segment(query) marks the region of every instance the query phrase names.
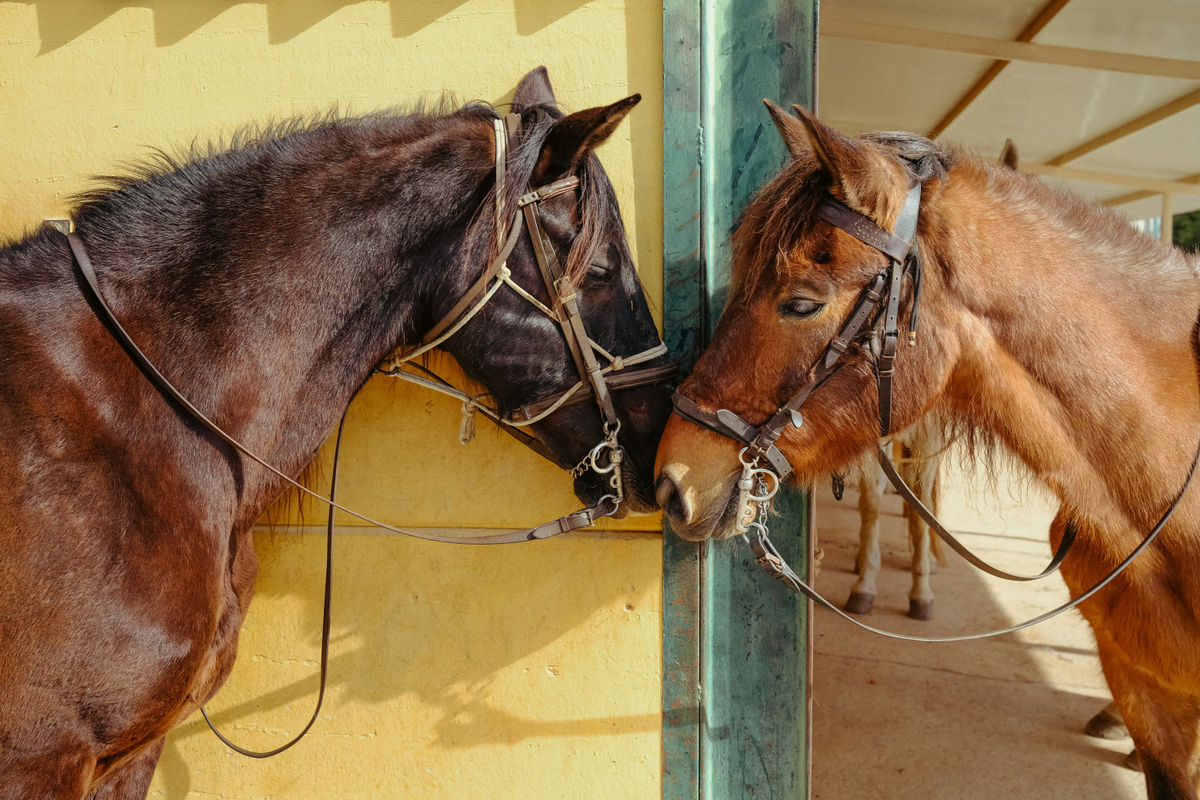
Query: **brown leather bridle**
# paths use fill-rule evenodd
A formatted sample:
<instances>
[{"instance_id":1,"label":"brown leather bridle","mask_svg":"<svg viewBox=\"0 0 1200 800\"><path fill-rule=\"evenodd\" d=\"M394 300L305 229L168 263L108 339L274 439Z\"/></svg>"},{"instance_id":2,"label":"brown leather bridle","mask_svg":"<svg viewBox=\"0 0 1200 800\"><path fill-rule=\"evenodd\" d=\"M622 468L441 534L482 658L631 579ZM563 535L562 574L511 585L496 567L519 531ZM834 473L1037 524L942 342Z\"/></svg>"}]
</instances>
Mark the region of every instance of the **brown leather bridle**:
<instances>
[{"instance_id":1,"label":"brown leather bridle","mask_svg":"<svg viewBox=\"0 0 1200 800\"><path fill-rule=\"evenodd\" d=\"M864 352L872 360L876 378L880 438L891 434L892 387L899 336L899 316L905 278L910 277L912 296L909 312L909 345L915 345L922 271L915 241L922 186L919 182L911 186L892 233L830 196L818 207L818 218L888 256L888 265L862 290L855 304L823 352L809 368L806 381L761 425L755 426L726 408L708 412L677 389L673 397L674 414L745 445L738 455L743 469L736 486L735 530L750 544L758 565L772 577L861 628L890 638L928 642L966 641L1011 633L1049 619L1091 598L1118 575L1154 540L1182 501L1200 462L1199 445L1182 487L1165 513L1141 542L1120 564L1084 593L1054 609L1012 626L987 632L943 637L924 637L886 632L855 619L820 595L791 569L770 540L766 521L772 499L793 468L775 443L789 425L799 428L804 422L799 410L805 401L845 365L848 352ZM1048 566L1036 575L1013 574L982 561L951 534L905 482L880 443L876 445L876 457L896 491L942 540L975 567L997 577L1020 582L1044 578L1058 569L1076 537L1076 527L1068 525Z\"/></svg>"},{"instance_id":2,"label":"brown leather bridle","mask_svg":"<svg viewBox=\"0 0 1200 800\"><path fill-rule=\"evenodd\" d=\"M517 202L519 213L507 214L503 202L507 168L507 154L520 131L520 115L511 114L494 121L496 152L495 168L496 228L494 254L488 266L458 302L427 332L418 346L385 359L378 372L447 394L462 401L464 421L477 410L485 414L509 434L549 460L559 463L538 439L520 429L540 421L564 406L593 398L602 418L603 437L575 467L561 464L575 478L590 470L607 475L613 494L603 496L617 504L606 513L612 514L623 500L621 468L623 453L618 437L620 427L611 392L670 381L678 371L673 363L626 369L667 355L664 342L630 356L613 356L589 337L579 307L576 287L563 268L541 222L541 204L552 197L579 190L579 178L573 175L527 191ZM467 394L424 367L412 364L415 358L448 340L491 300L494 293L505 286L559 324L580 380L559 393L530 402L504 414L480 402L481 397ZM551 306L546 305L512 279L506 262L522 233L523 224L527 230ZM598 355L607 359L609 366L601 367ZM473 431L473 423L464 427Z\"/></svg>"}]
</instances>

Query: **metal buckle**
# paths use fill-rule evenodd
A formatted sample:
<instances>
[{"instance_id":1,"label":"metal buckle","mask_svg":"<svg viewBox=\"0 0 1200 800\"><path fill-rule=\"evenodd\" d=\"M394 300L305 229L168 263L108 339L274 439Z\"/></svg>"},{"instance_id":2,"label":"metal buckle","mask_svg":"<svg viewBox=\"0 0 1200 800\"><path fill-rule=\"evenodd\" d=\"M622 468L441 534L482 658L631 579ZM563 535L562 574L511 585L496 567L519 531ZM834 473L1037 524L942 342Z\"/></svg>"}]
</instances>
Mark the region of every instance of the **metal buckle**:
<instances>
[{"instance_id":1,"label":"metal buckle","mask_svg":"<svg viewBox=\"0 0 1200 800\"><path fill-rule=\"evenodd\" d=\"M608 484L613 493L602 496L601 503L607 498L613 499L618 507L623 501L623 483L622 466L624 454L618 440L618 434L621 426L619 420L612 423L604 423L605 438L600 442L574 467L569 471L572 478L577 479L590 470L602 476L609 475Z\"/></svg>"},{"instance_id":2,"label":"metal buckle","mask_svg":"<svg viewBox=\"0 0 1200 800\"><path fill-rule=\"evenodd\" d=\"M749 530L758 529L764 537L767 532L766 520L771 501L780 488L780 478L772 469L760 467L758 457L749 454L750 447L745 447L739 453L739 460L742 465L742 472L737 483L738 495L735 520L735 532L746 538Z\"/></svg>"}]
</instances>

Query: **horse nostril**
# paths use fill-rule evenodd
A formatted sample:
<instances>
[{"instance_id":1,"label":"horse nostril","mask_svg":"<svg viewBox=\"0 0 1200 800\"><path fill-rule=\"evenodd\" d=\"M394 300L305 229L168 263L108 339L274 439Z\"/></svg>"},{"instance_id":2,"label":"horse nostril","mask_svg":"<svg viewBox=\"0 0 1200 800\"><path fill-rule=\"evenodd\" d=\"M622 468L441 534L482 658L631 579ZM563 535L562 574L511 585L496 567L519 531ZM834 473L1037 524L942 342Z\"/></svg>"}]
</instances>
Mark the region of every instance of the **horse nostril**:
<instances>
[{"instance_id":1,"label":"horse nostril","mask_svg":"<svg viewBox=\"0 0 1200 800\"><path fill-rule=\"evenodd\" d=\"M656 500L671 521L686 525L690 523L692 509L672 477L664 471L656 483Z\"/></svg>"}]
</instances>

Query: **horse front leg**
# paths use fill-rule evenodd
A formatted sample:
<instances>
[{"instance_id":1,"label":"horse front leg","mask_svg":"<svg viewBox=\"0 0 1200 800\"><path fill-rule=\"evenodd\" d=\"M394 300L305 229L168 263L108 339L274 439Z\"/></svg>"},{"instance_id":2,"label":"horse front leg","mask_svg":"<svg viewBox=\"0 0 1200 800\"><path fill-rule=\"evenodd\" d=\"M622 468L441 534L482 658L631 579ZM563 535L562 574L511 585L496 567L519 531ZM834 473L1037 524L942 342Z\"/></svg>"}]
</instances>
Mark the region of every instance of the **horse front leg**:
<instances>
[{"instance_id":1,"label":"horse front leg","mask_svg":"<svg viewBox=\"0 0 1200 800\"><path fill-rule=\"evenodd\" d=\"M859 481L859 498L860 528L859 545L856 560L856 571L859 576L844 607L848 613L867 614L871 612L877 591L876 580L881 564L879 541L879 513L885 478L881 468L871 459L862 465Z\"/></svg>"},{"instance_id":2,"label":"horse front leg","mask_svg":"<svg viewBox=\"0 0 1200 800\"><path fill-rule=\"evenodd\" d=\"M910 547L912 584L909 596L909 610L906 616L918 620L928 620L932 618L932 607L934 598L929 577L933 571L933 560L931 556L931 531L918 514L908 508L907 518ZM936 458L920 450L914 441L905 464L906 478L923 504L936 514L937 510L933 492L938 466Z\"/></svg>"},{"instance_id":3,"label":"horse front leg","mask_svg":"<svg viewBox=\"0 0 1200 800\"><path fill-rule=\"evenodd\" d=\"M1102 665L1116 704L1134 742L1138 759L1144 772L1149 800L1198 800L1197 788L1200 781L1200 698L1180 694L1172 691L1129 663L1128 659L1109 641L1102 641L1099 648Z\"/></svg>"},{"instance_id":4,"label":"horse front leg","mask_svg":"<svg viewBox=\"0 0 1200 800\"><path fill-rule=\"evenodd\" d=\"M1131 736L1145 778L1149 800L1200 800L1200 696L1188 665L1194 638L1191 629L1191 612L1171 590L1160 572L1149 571L1135 580L1125 578L1118 592L1100 596L1079 607L1094 633L1101 665L1114 702ZM1077 549L1062 565L1061 574L1074 597L1098 581L1102 568L1087 550L1089 540L1099 533L1079 521L1070 508L1062 507L1050 525L1050 546L1057 549L1069 524L1077 525Z\"/></svg>"},{"instance_id":5,"label":"horse front leg","mask_svg":"<svg viewBox=\"0 0 1200 800\"><path fill-rule=\"evenodd\" d=\"M145 800L164 745L165 736L147 746L129 761L121 766L88 796L87 800Z\"/></svg>"}]
</instances>

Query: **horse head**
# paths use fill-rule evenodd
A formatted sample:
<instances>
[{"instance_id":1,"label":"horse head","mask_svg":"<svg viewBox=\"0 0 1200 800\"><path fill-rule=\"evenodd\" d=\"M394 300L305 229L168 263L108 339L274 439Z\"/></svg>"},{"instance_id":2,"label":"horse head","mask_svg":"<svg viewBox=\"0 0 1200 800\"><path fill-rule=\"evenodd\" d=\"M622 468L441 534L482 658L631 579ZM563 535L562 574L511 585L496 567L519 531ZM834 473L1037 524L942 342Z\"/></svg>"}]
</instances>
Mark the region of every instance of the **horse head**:
<instances>
[{"instance_id":1,"label":"horse head","mask_svg":"<svg viewBox=\"0 0 1200 800\"><path fill-rule=\"evenodd\" d=\"M746 462L744 448L767 421L779 418L777 473L790 472L800 485L854 463L876 444L880 431L873 353L884 317L882 308L868 308L860 334L831 348L862 304L865 289L888 271L890 256L845 230L859 225L891 232L910 197L918 197L923 181L926 194L946 169L945 153L921 137L879 134L851 139L797 107L791 116L767 101L768 109L791 154L791 162L750 201L733 236L733 278L730 295L711 343L678 393L694 412L688 418L673 416L666 428L657 458L657 496L678 535L694 540L732 535L738 508L736 484ZM890 415L891 430L901 430L923 416L947 363L939 363L935 343L927 341L915 353L903 352L904 369L895 371L895 403ZM903 321L911 310L912 274L897 279L898 321ZM843 228L827 221L822 210L832 202L845 210ZM731 437L717 417L722 408L742 431L741 440ZM790 417L778 413L799 390L804 408ZM699 415L712 418L713 425L695 424Z\"/></svg>"},{"instance_id":2,"label":"horse head","mask_svg":"<svg viewBox=\"0 0 1200 800\"><path fill-rule=\"evenodd\" d=\"M512 106L515 132L506 197L501 198L512 223L527 230L518 234L505 263L512 278L444 346L471 376L490 388L502 419L522 425L540 441L539 451L575 475L575 491L582 501L593 503L614 490L609 473L583 468L598 442L618 441L626 456L620 473L625 500L635 511L654 509L652 484L654 451L670 410L668 381L673 375L635 268L612 185L593 150L612 133L640 98L638 94L608 105L564 115L559 109L544 67L537 69L520 81ZM564 311L571 302L577 303L583 331L565 321ZM464 287L476 278L477 264L457 278ZM462 288L443 292L445 306L461 295ZM597 387L587 373L599 368L604 386ZM531 201L534 192L545 199Z\"/></svg>"}]
</instances>

